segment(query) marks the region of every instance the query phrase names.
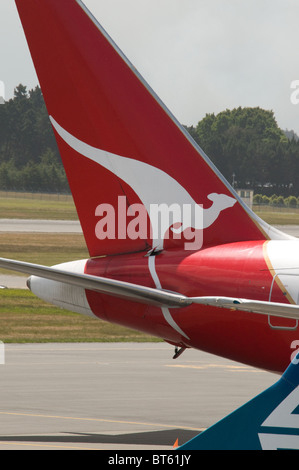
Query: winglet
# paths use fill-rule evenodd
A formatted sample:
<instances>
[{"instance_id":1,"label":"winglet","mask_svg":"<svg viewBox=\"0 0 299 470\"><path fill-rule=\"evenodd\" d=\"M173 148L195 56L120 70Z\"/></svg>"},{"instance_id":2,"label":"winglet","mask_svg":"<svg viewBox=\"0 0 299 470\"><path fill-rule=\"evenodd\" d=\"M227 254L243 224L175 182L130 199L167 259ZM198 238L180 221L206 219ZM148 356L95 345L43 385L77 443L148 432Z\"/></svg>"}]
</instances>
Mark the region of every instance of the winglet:
<instances>
[{"instance_id":1,"label":"winglet","mask_svg":"<svg viewBox=\"0 0 299 470\"><path fill-rule=\"evenodd\" d=\"M178 450L270 450L286 449L299 450L299 414L298 410L299 402L299 352L293 360L279 381L256 397L208 429L178 448Z\"/></svg>"}]
</instances>

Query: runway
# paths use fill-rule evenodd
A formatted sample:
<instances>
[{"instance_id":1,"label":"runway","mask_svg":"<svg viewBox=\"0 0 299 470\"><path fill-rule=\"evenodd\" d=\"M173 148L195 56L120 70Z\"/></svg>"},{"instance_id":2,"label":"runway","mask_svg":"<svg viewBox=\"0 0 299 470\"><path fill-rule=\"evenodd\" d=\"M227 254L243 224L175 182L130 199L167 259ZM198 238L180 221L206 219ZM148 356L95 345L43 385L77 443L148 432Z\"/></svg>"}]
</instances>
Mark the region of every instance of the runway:
<instances>
[{"instance_id":1,"label":"runway","mask_svg":"<svg viewBox=\"0 0 299 470\"><path fill-rule=\"evenodd\" d=\"M124 343L90 344L45 344L5 345L5 364L0 366L1 381L0 396L0 450L117 450L172 450L176 439L182 444L277 381L278 376L195 350L188 350L177 360L172 360L173 348L165 343L130 344Z\"/></svg>"},{"instance_id":2,"label":"runway","mask_svg":"<svg viewBox=\"0 0 299 470\"><path fill-rule=\"evenodd\" d=\"M294 237L299 237L299 226L297 225L276 225L275 227L281 231L290 235Z\"/></svg>"},{"instance_id":3,"label":"runway","mask_svg":"<svg viewBox=\"0 0 299 470\"><path fill-rule=\"evenodd\" d=\"M14 219L0 219L0 232L4 232L11 233L9 232L32 233L82 233L81 225L80 225L79 221L48 220ZM276 228L292 236L299 237L299 225L277 225Z\"/></svg>"},{"instance_id":4,"label":"runway","mask_svg":"<svg viewBox=\"0 0 299 470\"><path fill-rule=\"evenodd\" d=\"M12 219L0 219L0 232L4 232L11 233L9 232L32 233L82 233L81 224L77 221L55 220Z\"/></svg>"}]
</instances>

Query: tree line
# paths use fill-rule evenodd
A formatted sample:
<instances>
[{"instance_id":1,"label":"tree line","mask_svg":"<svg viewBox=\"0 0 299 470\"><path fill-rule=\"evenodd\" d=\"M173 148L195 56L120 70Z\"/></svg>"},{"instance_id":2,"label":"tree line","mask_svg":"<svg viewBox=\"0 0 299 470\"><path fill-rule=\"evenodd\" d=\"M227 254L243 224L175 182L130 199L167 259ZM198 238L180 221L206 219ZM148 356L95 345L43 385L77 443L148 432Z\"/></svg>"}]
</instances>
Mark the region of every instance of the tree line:
<instances>
[{"instance_id":1,"label":"tree line","mask_svg":"<svg viewBox=\"0 0 299 470\"><path fill-rule=\"evenodd\" d=\"M258 107L254 108L238 108L231 110L226 110L217 114L208 114L194 127L187 127L188 131L230 183L234 182L235 187L252 189L257 193L261 193L267 196L277 194L287 197L291 195L299 196L299 139L293 131L283 131L278 126L273 111L264 110Z\"/></svg>"},{"instance_id":2,"label":"tree line","mask_svg":"<svg viewBox=\"0 0 299 470\"><path fill-rule=\"evenodd\" d=\"M69 187L61 160L40 87L28 91L26 86L20 85L14 89L14 97L0 106L0 190L6 190L40 192L59 193L69 192Z\"/></svg>"},{"instance_id":3,"label":"tree line","mask_svg":"<svg viewBox=\"0 0 299 470\"><path fill-rule=\"evenodd\" d=\"M299 138L293 131L282 131L278 126L273 112L258 108L240 108L226 110L217 114L208 114L195 126L185 127L191 135L230 183L234 182L235 187L252 189L258 194L263 194L266 198L277 193L284 198L291 196L299 197ZM61 160L40 87L28 91L26 86L20 84L14 91L14 97L0 106L0 190L44 192L69 192L69 187Z\"/></svg>"},{"instance_id":4,"label":"tree line","mask_svg":"<svg viewBox=\"0 0 299 470\"><path fill-rule=\"evenodd\" d=\"M259 194L255 194L253 197L253 204L259 205L263 205L277 207L284 207L295 208L299 207L299 197L292 196L284 197L280 195L278 197L276 194L272 194L270 197L266 195Z\"/></svg>"}]
</instances>

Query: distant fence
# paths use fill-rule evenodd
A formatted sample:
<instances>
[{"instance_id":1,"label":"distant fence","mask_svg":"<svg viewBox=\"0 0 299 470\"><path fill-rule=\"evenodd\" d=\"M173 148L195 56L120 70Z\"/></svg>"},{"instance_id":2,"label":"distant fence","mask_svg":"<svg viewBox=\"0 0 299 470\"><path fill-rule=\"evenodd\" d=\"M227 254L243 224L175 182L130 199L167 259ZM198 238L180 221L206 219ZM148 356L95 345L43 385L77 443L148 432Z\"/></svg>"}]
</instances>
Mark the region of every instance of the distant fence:
<instances>
[{"instance_id":1,"label":"distant fence","mask_svg":"<svg viewBox=\"0 0 299 470\"><path fill-rule=\"evenodd\" d=\"M298 214L299 212L299 207L276 206L275 206L267 204L253 204L252 209L255 212L273 212L290 213L294 213Z\"/></svg>"},{"instance_id":2,"label":"distant fence","mask_svg":"<svg viewBox=\"0 0 299 470\"><path fill-rule=\"evenodd\" d=\"M42 193L33 193L27 192L5 191L0 191L0 198L16 198L29 199L48 200L57 201L68 202L72 202L73 200L72 195L68 194L64 194Z\"/></svg>"},{"instance_id":3,"label":"distant fence","mask_svg":"<svg viewBox=\"0 0 299 470\"><path fill-rule=\"evenodd\" d=\"M71 194L40 193L23 192L13 191L0 191L0 198L17 198L37 200L62 201L60 202L73 202L73 198ZM299 206L295 207L283 206L267 204L254 204L253 202L252 209L255 212L271 212L294 213L299 214Z\"/></svg>"}]
</instances>

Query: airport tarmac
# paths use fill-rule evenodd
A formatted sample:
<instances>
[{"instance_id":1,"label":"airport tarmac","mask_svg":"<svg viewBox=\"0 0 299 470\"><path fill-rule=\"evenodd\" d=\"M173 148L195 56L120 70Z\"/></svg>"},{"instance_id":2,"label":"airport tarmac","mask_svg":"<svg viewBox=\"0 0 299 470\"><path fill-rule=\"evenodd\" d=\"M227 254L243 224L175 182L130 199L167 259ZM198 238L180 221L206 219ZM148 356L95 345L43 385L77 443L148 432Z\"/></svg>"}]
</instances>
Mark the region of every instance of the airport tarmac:
<instances>
[{"instance_id":1,"label":"airport tarmac","mask_svg":"<svg viewBox=\"0 0 299 470\"><path fill-rule=\"evenodd\" d=\"M299 226L297 225L276 225L275 227L281 231L290 235L294 237L299 237Z\"/></svg>"},{"instance_id":2,"label":"airport tarmac","mask_svg":"<svg viewBox=\"0 0 299 470\"><path fill-rule=\"evenodd\" d=\"M0 232L4 232L37 233L82 233L81 225L78 221L56 220L44 220L22 219L0 219Z\"/></svg>"},{"instance_id":3,"label":"airport tarmac","mask_svg":"<svg viewBox=\"0 0 299 470\"><path fill-rule=\"evenodd\" d=\"M4 232L37 233L82 233L82 229L79 221L48 220L15 219L0 219L0 232ZM276 228L292 236L299 237L299 225L277 225Z\"/></svg>"},{"instance_id":4,"label":"airport tarmac","mask_svg":"<svg viewBox=\"0 0 299 470\"><path fill-rule=\"evenodd\" d=\"M0 450L123 450L146 450L171 451L176 440L182 444L250 399L278 380L276 375L195 350L188 350L177 360L172 360L173 348L165 343L84 343L80 344L5 344L5 364L0 365L1 384L0 393Z\"/></svg>"}]
</instances>

